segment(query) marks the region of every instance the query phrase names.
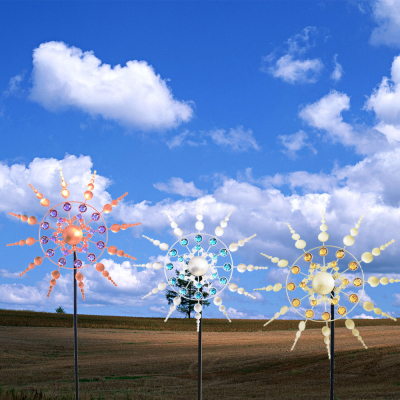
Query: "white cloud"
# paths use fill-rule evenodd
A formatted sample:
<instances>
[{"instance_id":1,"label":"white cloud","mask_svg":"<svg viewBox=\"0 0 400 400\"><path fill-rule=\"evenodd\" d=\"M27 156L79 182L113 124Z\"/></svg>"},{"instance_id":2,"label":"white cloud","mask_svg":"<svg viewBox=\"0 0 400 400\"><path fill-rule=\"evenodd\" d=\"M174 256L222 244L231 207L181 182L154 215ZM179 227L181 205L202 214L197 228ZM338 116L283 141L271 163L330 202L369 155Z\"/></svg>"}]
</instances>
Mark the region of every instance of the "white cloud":
<instances>
[{"instance_id":1,"label":"white cloud","mask_svg":"<svg viewBox=\"0 0 400 400\"><path fill-rule=\"evenodd\" d=\"M372 32L370 40L372 44L377 45L383 44L384 45L400 47L400 2L397 0L373 0L373 17L378 25Z\"/></svg>"},{"instance_id":2,"label":"white cloud","mask_svg":"<svg viewBox=\"0 0 400 400\"><path fill-rule=\"evenodd\" d=\"M214 143L220 146L225 149L229 149L238 152L247 151L252 149L257 150L261 149L253 135L252 129L245 130L243 126L238 126L238 127L230 129L228 134L225 129L214 129L208 133Z\"/></svg>"},{"instance_id":3,"label":"white cloud","mask_svg":"<svg viewBox=\"0 0 400 400\"><path fill-rule=\"evenodd\" d=\"M193 181L189 182L184 182L182 178L173 177L166 183L162 183L160 182L152 185L156 188L161 191L173 194L178 194L182 196L188 197L201 197L204 193L203 191L195 187Z\"/></svg>"},{"instance_id":4,"label":"white cloud","mask_svg":"<svg viewBox=\"0 0 400 400\"><path fill-rule=\"evenodd\" d=\"M374 111L379 122L375 127L375 129L384 134L390 143L395 143L400 142L400 56L396 56L393 61L391 69L391 79L384 77L376 90L371 95L368 99L365 105L365 109Z\"/></svg>"},{"instance_id":5,"label":"white cloud","mask_svg":"<svg viewBox=\"0 0 400 400\"><path fill-rule=\"evenodd\" d=\"M220 181L213 193L202 196L205 231L211 233L230 210L234 209L222 239L227 244L257 233L256 237L246 244L235 257L241 257L245 263L270 267L266 272L255 271L253 285L242 284L248 290L278 281L284 282L285 272L260 255L261 252L289 260L294 260L299 256L285 222L289 222L307 243L307 247L318 245L317 235L319 231L321 209L325 208L331 244L342 243L343 238L358 220L361 214L365 214L356 243L351 251L357 256L394 238L398 244L400 237L397 228L400 224L399 200L400 196L400 149L395 148L389 151L382 152L366 157L359 163L328 172L311 174L305 171L282 175L276 180L272 177L260 177L253 182L239 181L226 177ZM74 181L69 187L81 195L81 186L89 181L92 167L90 157L67 156L64 160L36 159L27 167L15 164L9 167L2 166L0 188L5 181L14 197L9 199L5 193L1 194L2 211L9 211L5 206L16 212L41 208L29 187L24 189L29 178L36 178L36 185L54 190L59 200L59 180L58 165L63 165L70 170ZM93 268L84 269L87 305L99 306L107 305L141 307L151 313L149 305L158 307L166 304L162 293L141 301L141 297L164 278L155 271L136 272L127 261L119 264L107 259L103 262L118 286L114 287ZM144 233L159 240L160 233L171 234L165 240L168 244L173 237L169 221L165 214L166 210L186 233L193 231L198 201L187 199L175 201L165 199L153 204L147 201L136 203L121 202L112 214L117 220L134 221L146 221ZM0 303L23 307L45 307L45 302L50 274L36 286L0 285ZM394 243L370 264L362 265L366 274L391 274L397 271L398 248ZM70 299L69 284L71 280L68 273L58 283L52 294ZM96 197L111 199L106 189L110 182L106 177L98 177L104 181L94 191ZM249 312L233 304L233 308L249 316ZM147 257L140 256L137 263L147 263ZM278 189L286 184L293 192ZM239 274L235 278L246 280L246 276ZM161 255L155 247L154 256ZM261 278L267 278L267 282L256 281ZM379 299L372 294L373 300L379 303ZM64 171L65 178L69 182L69 175Z\"/></svg>"},{"instance_id":6,"label":"white cloud","mask_svg":"<svg viewBox=\"0 0 400 400\"><path fill-rule=\"evenodd\" d=\"M313 59L300 59L308 49L315 46L314 38L317 34L317 29L314 27L306 27L301 33L293 36L287 40L287 50L285 54L276 60L275 54L273 53L263 58L263 63L261 70L268 73L277 78L280 78L285 81L292 84L297 83L315 83L318 79L320 73L324 66L321 60L317 58Z\"/></svg>"},{"instance_id":7,"label":"white cloud","mask_svg":"<svg viewBox=\"0 0 400 400\"><path fill-rule=\"evenodd\" d=\"M186 102L175 100L170 89L162 78L156 74L153 68L144 61L131 60L127 62L126 66L102 64L101 60L94 56L92 51L83 52L81 49L58 42L52 42L42 43L33 53L33 86L31 90L30 98L39 103L47 109L53 111L59 110L70 106L79 108L93 116L100 115L104 118L114 120L123 125L144 130L172 128L191 119L193 112L192 107Z\"/></svg>"},{"instance_id":8,"label":"white cloud","mask_svg":"<svg viewBox=\"0 0 400 400\"><path fill-rule=\"evenodd\" d=\"M282 151L285 153L292 159L296 158L297 152L306 147L309 147L311 151L315 154L317 153L316 149L312 145L307 142L308 136L302 129L296 133L289 135L280 135L277 137L282 143L285 148L286 149Z\"/></svg>"},{"instance_id":9,"label":"white cloud","mask_svg":"<svg viewBox=\"0 0 400 400\"><path fill-rule=\"evenodd\" d=\"M36 158L27 166L22 164L14 164L10 166L0 162L0 212L29 213L35 213L42 216L43 208L36 196L28 184L30 183L41 193L50 200L50 204L59 204L61 198L60 175L59 168L61 167L70 192L70 199L79 200L84 201L83 193L87 190L87 185L90 181L93 173L91 158L87 156L77 156L67 155L63 160ZM102 209L103 205L111 202L111 195L104 190L110 185L111 181L101 175L97 175L95 183L94 196L90 203L97 209Z\"/></svg>"},{"instance_id":10,"label":"white cloud","mask_svg":"<svg viewBox=\"0 0 400 400\"><path fill-rule=\"evenodd\" d=\"M188 131L190 130L186 130L175 136L173 136L170 140L166 142L167 146L171 149L176 147L180 147L184 145L188 145L192 147L195 147L207 144L205 140L200 141L196 141L189 139L195 137L195 133Z\"/></svg>"},{"instance_id":11,"label":"white cloud","mask_svg":"<svg viewBox=\"0 0 400 400\"><path fill-rule=\"evenodd\" d=\"M7 97L10 96L20 96L23 92L21 88L21 82L24 80L26 72L24 71L21 73L16 75L11 78L10 77L8 88L4 91L3 92L3 96Z\"/></svg>"},{"instance_id":12,"label":"white cloud","mask_svg":"<svg viewBox=\"0 0 400 400\"><path fill-rule=\"evenodd\" d=\"M12 273L5 269L0 269L0 276L6 278L17 278L19 277L19 273Z\"/></svg>"},{"instance_id":13,"label":"white cloud","mask_svg":"<svg viewBox=\"0 0 400 400\"><path fill-rule=\"evenodd\" d=\"M271 66L268 70L274 77L279 78L289 83L313 83L317 82L320 73L323 68L323 63L318 59L312 59L300 60L296 59L290 54L286 54L276 61L275 65Z\"/></svg>"},{"instance_id":14,"label":"white cloud","mask_svg":"<svg viewBox=\"0 0 400 400\"><path fill-rule=\"evenodd\" d=\"M336 54L335 54L333 59L334 63L334 69L330 77L330 78L336 82L338 82L341 78L343 74L343 67L338 63L337 59L338 55Z\"/></svg>"},{"instance_id":15,"label":"white cloud","mask_svg":"<svg viewBox=\"0 0 400 400\"><path fill-rule=\"evenodd\" d=\"M377 149L384 150L389 148L389 144L384 135L373 129L366 129L362 127L355 128L343 120L342 112L350 110L350 99L347 94L332 90L331 92L314 103L307 105L299 112L299 116L312 127L326 131L328 138L333 142L339 142L346 146L353 146L358 153L363 154L375 153Z\"/></svg>"},{"instance_id":16,"label":"white cloud","mask_svg":"<svg viewBox=\"0 0 400 400\"><path fill-rule=\"evenodd\" d=\"M363 313L359 315L355 315L351 318L356 319L375 319L372 315L368 315L364 313Z\"/></svg>"}]
</instances>

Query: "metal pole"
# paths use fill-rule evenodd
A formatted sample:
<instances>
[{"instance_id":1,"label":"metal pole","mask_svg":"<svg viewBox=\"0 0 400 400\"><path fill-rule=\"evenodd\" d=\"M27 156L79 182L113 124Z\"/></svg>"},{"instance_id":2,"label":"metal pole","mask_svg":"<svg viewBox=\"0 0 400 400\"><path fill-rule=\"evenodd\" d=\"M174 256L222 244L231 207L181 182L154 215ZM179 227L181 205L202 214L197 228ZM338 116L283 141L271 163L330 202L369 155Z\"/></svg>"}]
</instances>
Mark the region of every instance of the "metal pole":
<instances>
[{"instance_id":1,"label":"metal pole","mask_svg":"<svg viewBox=\"0 0 400 400\"><path fill-rule=\"evenodd\" d=\"M200 318L199 328L198 343L198 400L202 400L202 318Z\"/></svg>"},{"instance_id":2,"label":"metal pole","mask_svg":"<svg viewBox=\"0 0 400 400\"><path fill-rule=\"evenodd\" d=\"M331 331L331 335L330 350L331 354L330 367L330 400L334 400L334 326L334 322L335 321L331 321L330 325ZM333 320L334 318L334 304L331 304L331 319ZM331 295L331 299L334 298L334 293L332 290Z\"/></svg>"},{"instance_id":3,"label":"metal pole","mask_svg":"<svg viewBox=\"0 0 400 400\"><path fill-rule=\"evenodd\" d=\"M74 345L75 367L75 386L76 400L80 399L79 398L78 379L78 356L77 335L77 282L75 278L76 272L75 268L74 270L73 268L74 294ZM76 260L76 252L74 252L74 264Z\"/></svg>"}]
</instances>

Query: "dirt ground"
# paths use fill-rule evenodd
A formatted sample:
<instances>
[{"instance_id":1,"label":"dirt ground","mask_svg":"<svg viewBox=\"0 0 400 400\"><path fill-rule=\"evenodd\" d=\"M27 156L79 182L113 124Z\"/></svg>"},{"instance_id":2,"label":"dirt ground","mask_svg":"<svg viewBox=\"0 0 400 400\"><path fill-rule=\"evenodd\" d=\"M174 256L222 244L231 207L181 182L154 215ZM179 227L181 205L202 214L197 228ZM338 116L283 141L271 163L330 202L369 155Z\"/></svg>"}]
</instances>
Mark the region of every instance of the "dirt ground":
<instances>
[{"instance_id":1,"label":"dirt ground","mask_svg":"<svg viewBox=\"0 0 400 400\"><path fill-rule=\"evenodd\" d=\"M304 331L294 351L290 351L296 331L238 332L203 332L203 399L316 399L321 400L329 398L329 363L321 331L316 329ZM197 399L197 335L196 331L184 332L80 328L78 332L79 348L79 373L81 398L94 399ZM18 327L0 326L0 384L4 393L11 390L42 390L48 398L71 398L74 387L73 329L67 328ZM359 331L369 348L365 350L347 328L336 328L335 333L335 393L338 399L400 399L400 326L364 326Z\"/></svg>"}]
</instances>

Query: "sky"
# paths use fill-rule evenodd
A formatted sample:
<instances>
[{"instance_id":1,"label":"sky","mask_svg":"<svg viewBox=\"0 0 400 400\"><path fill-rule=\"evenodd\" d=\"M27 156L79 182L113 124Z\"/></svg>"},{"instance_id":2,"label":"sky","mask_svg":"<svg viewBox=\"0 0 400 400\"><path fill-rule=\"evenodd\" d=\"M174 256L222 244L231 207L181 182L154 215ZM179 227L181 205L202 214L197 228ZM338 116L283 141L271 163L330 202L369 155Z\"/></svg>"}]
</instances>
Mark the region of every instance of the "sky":
<instances>
[{"instance_id":1,"label":"sky","mask_svg":"<svg viewBox=\"0 0 400 400\"><path fill-rule=\"evenodd\" d=\"M400 174L400 3L394 0L284 1L97 2L91 1L69 2L0 2L0 242L3 248L0 264L0 308L53 312L59 306L72 313L72 273L64 269L50 296L46 297L54 265L48 260L20 277L35 257L43 254L40 246L5 246L31 236L38 237L37 227L10 216L9 212L42 218L45 213L29 183L54 204L62 203L59 168L63 171L72 199L81 200L93 173L97 170L91 206L98 208L129 192L105 219L107 224L142 223L117 234L110 233L109 243L135 257L136 261L104 253L101 260L118 286L113 285L91 266L84 269L85 301L78 299L80 314L166 317L169 308L163 292L141 299L163 279L161 272L132 266L165 260L166 253L141 236L145 235L170 245L177 240L166 213L188 234L195 231L197 203L202 203L205 231L211 234L233 208L222 240L228 244L258 234L233 254L234 264L245 263L269 268L235 275L231 280L255 295L255 299L224 291L221 296L231 318L271 318L287 301L285 292L252 292L256 288L286 281L287 269L277 267L260 253L288 260L290 265L302 254L295 247L287 223L307 242L307 249L319 246L321 211L325 210L330 244L341 247L343 238L364 214L359 231L351 251L359 261L362 253L396 240L369 264L362 263L364 275L399 279ZM400 316L400 284L391 283L372 288L367 284L363 300L368 299L392 316ZM209 306L204 317L224 317L214 305ZM352 316L375 317L357 305ZM285 318L299 318L291 310Z\"/></svg>"}]
</instances>

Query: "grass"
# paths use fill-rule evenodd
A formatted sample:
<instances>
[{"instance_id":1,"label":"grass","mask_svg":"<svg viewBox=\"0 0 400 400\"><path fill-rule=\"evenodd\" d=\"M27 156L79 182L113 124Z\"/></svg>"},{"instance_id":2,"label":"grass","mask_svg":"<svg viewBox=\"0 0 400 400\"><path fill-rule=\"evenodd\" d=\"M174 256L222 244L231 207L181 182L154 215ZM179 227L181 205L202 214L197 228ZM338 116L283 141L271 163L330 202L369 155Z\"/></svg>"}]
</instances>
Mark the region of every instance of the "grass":
<instances>
[{"instance_id":1,"label":"grass","mask_svg":"<svg viewBox=\"0 0 400 400\"><path fill-rule=\"evenodd\" d=\"M164 318L152 318L130 317L86 315L78 314L78 328L85 328L114 329L125 329L135 331L193 331L194 320L185 318L169 318L168 323L164 323ZM73 326L73 321L72 314L66 314L10 310L0 310L0 325L6 326L35 327L54 327L65 328ZM246 320L244 319L234 320L231 325L226 319L215 319L205 318L203 321L203 330L207 332L253 332L262 331L297 330L299 321L295 320L277 320L273 323L264 327L260 320ZM358 327L367 326L396 326L400 325L400 321L395 322L390 319L362 319L355 320ZM307 329L321 329L321 323L309 321L307 324ZM335 326L339 328L344 326L344 320L337 320ZM110 333L117 333L114 331L107 331ZM128 344L136 344L134 341Z\"/></svg>"}]
</instances>

